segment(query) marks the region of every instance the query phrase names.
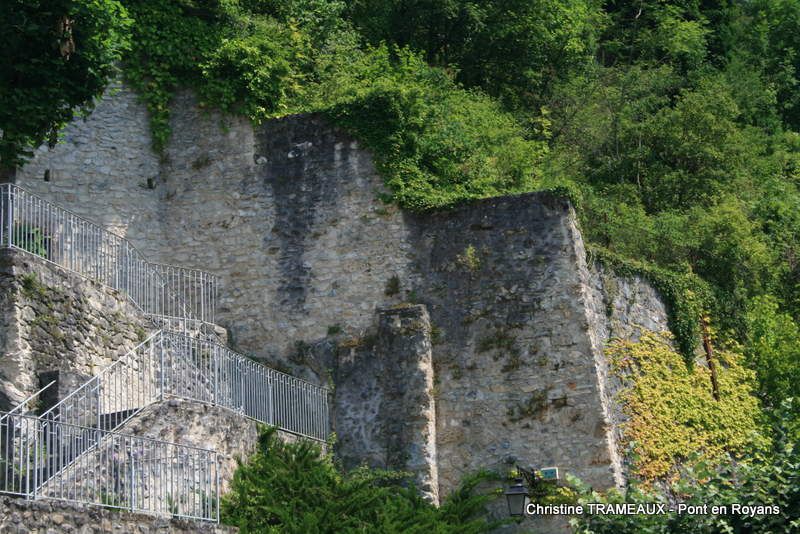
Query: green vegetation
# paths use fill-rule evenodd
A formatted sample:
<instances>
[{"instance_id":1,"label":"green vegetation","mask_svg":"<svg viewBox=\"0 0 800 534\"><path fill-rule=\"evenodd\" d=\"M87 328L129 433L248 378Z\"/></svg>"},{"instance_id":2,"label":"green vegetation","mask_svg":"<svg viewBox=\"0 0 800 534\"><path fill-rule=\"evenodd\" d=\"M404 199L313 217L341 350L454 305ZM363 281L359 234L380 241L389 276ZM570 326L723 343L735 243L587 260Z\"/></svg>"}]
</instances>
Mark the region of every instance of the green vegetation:
<instances>
[{"instance_id":1,"label":"green vegetation","mask_svg":"<svg viewBox=\"0 0 800 534\"><path fill-rule=\"evenodd\" d=\"M458 266L472 273L477 272L481 266L481 259L477 251L474 246L470 244L465 249L462 254L456 255L456 262Z\"/></svg>"},{"instance_id":2,"label":"green vegetation","mask_svg":"<svg viewBox=\"0 0 800 534\"><path fill-rule=\"evenodd\" d=\"M124 0L136 24L133 29L133 48L124 72L145 101L151 114L154 148L161 152L169 137L169 100L180 86L194 87L204 104L249 117L255 122L293 112L320 111L359 137L377 155L377 163L399 204L419 210L448 206L469 199L532 189L534 170L546 149L542 142L528 139L514 117L486 95L460 88L444 69L429 66L421 55L407 48L385 45L363 46L359 35L343 17L344 3L324 0L295 0L290 2L190 0Z\"/></svg>"},{"instance_id":3,"label":"green vegetation","mask_svg":"<svg viewBox=\"0 0 800 534\"><path fill-rule=\"evenodd\" d=\"M633 447L635 451L633 466L638 477L650 481L677 474L675 469L692 454L702 453L711 461L717 461L729 454L741 457L746 453L765 448L759 441L761 411L757 398L752 394L755 383L754 373L742 365L740 356L730 352L717 354L720 370L718 378L720 399L716 401L712 394L709 368L701 366L688 367L682 357L670 347L670 337L645 334L639 342L615 341L607 350L613 373L622 379L623 389L619 397L628 420L624 425L624 448Z\"/></svg>"},{"instance_id":4,"label":"green vegetation","mask_svg":"<svg viewBox=\"0 0 800 534\"><path fill-rule=\"evenodd\" d=\"M29 298L41 297L45 295L48 288L41 282L40 282L36 273L31 272L26 274L21 277L21 283L23 294Z\"/></svg>"},{"instance_id":5,"label":"green vegetation","mask_svg":"<svg viewBox=\"0 0 800 534\"><path fill-rule=\"evenodd\" d=\"M342 333L342 329L341 325L337 324L332 325L328 326L327 331L327 335L330 336L335 336L341 333Z\"/></svg>"},{"instance_id":6,"label":"green vegetation","mask_svg":"<svg viewBox=\"0 0 800 534\"><path fill-rule=\"evenodd\" d=\"M236 470L230 491L221 501L222 522L240 527L241 533L345 533L354 532L472 534L487 532L496 526L481 516L487 503L498 496L497 492L481 493L477 490L478 484L495 478L485 473L466 477L461 487L452 493L438 508L428 503L408 481L408 474L361 468L345 474L334 464L330 456L322 454L319 446L306 440L288 444L276 438L274 429L264 429L260 435L258 451Z\"/></svg>"},{"instance_id":7,"label":"green vegetation","mask_svg":"<svg viewBox=\"0 0 800 534\"><path fill-rule=\"evenodd\" d=\"M727 514L595 515L573 519L576 534L714 534L730 532L760 534L795 533L800 525L800 452L797 429L785 424L799 408L788 401L781 407L767 431L773 438L773 449L767 454L759 452L752 454L747 462L728 463L720 467L709 463L698 457L683 469L682 477L669 487L669 494L632 486L624 494L614 491L602 496L576 480L571 479L573 490L579 495L578 503L667 503L677 495L685 505L727 505ZM734 503L748 505L777 506L778 513L750 513L732 508Z\"/></svg>"},{"instance_id":8,"label":"green vegetation","mask_svg":"<svg viewBox=\"0 0 800 534\"><path fill-rule=\"evenodd\" d=\"M91 108L93 98L101 94L127 42L127 33L130 22L125 10L117 0L53 0L45 2L26 0L4 0L0 6L0 40L3 44L3 52L0 58L0 177L6 177L37 147L46 141L55 143L58 130L71 119L77 108Z\"/></svg>"},{"instance_id":9,"label":"green vegetation","mask_svg":"<svg viewBox=\"0 0 800 534\"><path fill-rule=\"evenodd\" d=\"M22 223L14 225L13 238L13 243L18 247L31 253L47 259L49 258L47 243L47 239L40 228L39 228Z\"/></svg>"}]
</instances>

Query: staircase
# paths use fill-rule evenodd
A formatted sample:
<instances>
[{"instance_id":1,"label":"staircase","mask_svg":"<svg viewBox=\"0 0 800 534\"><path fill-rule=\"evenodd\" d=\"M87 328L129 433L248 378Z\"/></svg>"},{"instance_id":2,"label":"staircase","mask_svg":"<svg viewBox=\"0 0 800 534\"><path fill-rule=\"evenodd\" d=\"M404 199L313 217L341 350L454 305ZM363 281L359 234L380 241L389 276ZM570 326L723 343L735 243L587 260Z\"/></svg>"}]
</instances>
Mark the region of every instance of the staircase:
<instances>
[{"instance_id":1,"label":"staircase","mask_svg":"<svg viewBox=\"0 0 800 534\"><path fill-rule=\"evenodd\" d=\"M10 183L0 186L0 246L30 253L121 291L158 328L147 339L37 417L28 412L32 400L53 385L53 381L6 414L0 414L0 492L34 498L44 497L205 520L218 520L218 459L215 452L121 433L125 424L151 404L174 398L218 406L297 435L322 442L328 438L328 390L264 366L224 346L213 325L216 302L216 277L201 271L150 263L127 241Z\"/></svg>"}]
</instances>

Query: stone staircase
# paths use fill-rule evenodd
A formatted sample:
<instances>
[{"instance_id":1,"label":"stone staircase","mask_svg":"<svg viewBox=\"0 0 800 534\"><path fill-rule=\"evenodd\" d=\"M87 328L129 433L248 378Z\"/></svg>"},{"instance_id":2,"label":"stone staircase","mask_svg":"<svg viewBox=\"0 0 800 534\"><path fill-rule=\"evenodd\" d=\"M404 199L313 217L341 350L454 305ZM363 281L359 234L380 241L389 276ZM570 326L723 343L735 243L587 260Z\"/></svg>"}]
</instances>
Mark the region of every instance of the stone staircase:
<instances>
[{"instance_id":1,"label":"stone staircase","mask_svg":"<svg viewBox=\"0 0 800 534\"><path fill-rule=\"evenodd\" d=\"M329 428L327 389L270 369L226 347L216 327L206 319L213 318L217 289L214 275L195 270L149 263L130 243L65 210L10 184L0 185L0 246L24 251L119 290L151 321L154 331L146 340L65 396L38 416L31 415L30 405L56 383L52 382L0 418L0 492L35 498L44 497L133 510L159 512L184 517L213 520L218 518L219 479L214 451L123 434L124 426L146 408L170 398L217 406L296 435L319 441L327 440Z\"/></svg>"}]
</instances>

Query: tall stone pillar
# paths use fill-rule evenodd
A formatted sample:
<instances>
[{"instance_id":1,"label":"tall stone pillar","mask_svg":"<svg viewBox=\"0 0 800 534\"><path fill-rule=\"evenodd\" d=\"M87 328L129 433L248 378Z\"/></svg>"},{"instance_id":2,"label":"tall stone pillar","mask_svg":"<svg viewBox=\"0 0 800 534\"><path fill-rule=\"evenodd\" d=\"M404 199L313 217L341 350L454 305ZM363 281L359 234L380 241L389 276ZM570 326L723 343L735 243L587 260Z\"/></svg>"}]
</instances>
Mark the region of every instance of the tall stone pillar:
<instances>
[{"instance_id":1,"label":"tall stone pillar","mask_svg":"<svg viewBox=\"0 0 800 534\"><path fill-rule=\"evenodd\" d=\"M385 361L384 372L380 378L384 397L381 409L381 419L384 426L387 466L413 473L419 488L432 502L439 503L436 446L434 381L431 342L431 326L427 310L423 304L399 308L381 309L378 314L378 334L375 350L375 357Z\"/></svg>"},{"instance_id":2,"label":"tall stone pillar","mask_svg":"<svg viewBox=\"0 0 800 534\"><path fill-rule=\"evenodd\" d=\"M371 334L349 348L340 348L335 377L334 419L337 436L336 454L348 469L365 463L372 467L411 472L419 489L432 502L438 505L439 497L433 365L431 345L431 324L426 307L422 305L402 306L378 310L377 327Z\"/></svg>"}]
</instances>

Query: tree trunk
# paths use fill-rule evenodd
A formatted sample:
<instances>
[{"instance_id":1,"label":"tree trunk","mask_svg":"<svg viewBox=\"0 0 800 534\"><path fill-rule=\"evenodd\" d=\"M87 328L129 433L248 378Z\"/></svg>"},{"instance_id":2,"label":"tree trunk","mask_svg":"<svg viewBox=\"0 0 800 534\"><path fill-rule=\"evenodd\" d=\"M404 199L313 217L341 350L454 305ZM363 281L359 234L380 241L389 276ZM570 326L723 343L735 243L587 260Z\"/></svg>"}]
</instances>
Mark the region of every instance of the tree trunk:
<instances>
[{"instance_id":1,"label":"tree trunk","mask_svg":"<svg viewBox=\"0 0 800 534\"><path fill-rule=\"evenodd\" d=\"M703 345L706 355L706 359L710 372L712 390L712 394L715 400L719 401L720 398L716 363L711 342L708 324L708 320L705 316L701 318Z\"/></svg>"}]
</instances>

